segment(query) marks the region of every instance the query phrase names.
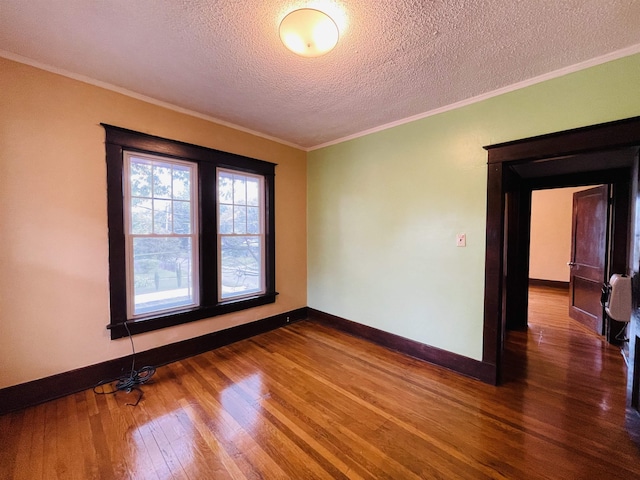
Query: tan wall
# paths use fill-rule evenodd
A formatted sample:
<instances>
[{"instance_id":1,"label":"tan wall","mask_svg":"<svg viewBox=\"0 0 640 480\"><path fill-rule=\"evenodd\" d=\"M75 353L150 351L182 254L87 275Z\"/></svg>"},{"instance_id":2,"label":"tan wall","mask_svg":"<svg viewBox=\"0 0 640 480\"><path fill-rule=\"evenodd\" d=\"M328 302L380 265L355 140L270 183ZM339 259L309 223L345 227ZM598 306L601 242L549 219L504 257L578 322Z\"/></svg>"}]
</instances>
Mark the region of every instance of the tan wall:
<instances>
[{"instance_id":1,"label":"tan wall","mask_svg":"<svg viewBox=\"0 0 640 480\"><path fill-rule=\"evenodd\" d=\"M0 388L40 378L129 354L131 348L128 339L112 341L105 327L109 320L108 254L104 133L101 122L168 138L244 155L276 163L276 287L280 294L274 304L135 336L136 348L140 351L198 336L306 306L306 153L272 141L154 105L71 79L0 58Z\"/></svg>"},{"instance_id":2,"label":"tan wall","mask_svg":"<svg viewBox=\"0 0 640 480\"><path fill-rule=\"evenodd\" d=\"M534 191L532 195L530 259L530 278L537 279L569 282L569 268L567 264L571 257L572 202L574 193L591 187L575 187L546 190Z\"/></svg>"}]
</instances>

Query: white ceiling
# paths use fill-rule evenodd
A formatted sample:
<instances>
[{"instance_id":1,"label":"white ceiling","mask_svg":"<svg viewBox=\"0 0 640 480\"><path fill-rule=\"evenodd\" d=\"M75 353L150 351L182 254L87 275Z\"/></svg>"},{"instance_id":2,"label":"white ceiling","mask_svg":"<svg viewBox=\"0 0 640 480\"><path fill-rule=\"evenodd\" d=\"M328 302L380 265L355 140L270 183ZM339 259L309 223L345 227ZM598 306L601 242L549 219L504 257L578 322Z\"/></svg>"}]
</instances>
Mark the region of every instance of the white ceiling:
<instances>
[{"instance_id":1,"label":"white ceiling","mask_svg":"<svg viewBox=\"0 0 640 480\"><path fill-rule=\"evenodd\" d=\"M271 0L0 0L0 55L151 98L305 148L311 148L432 111L600 57L609 58L640 51L640 1L636 0L309 0ZM338 44L330 54L315 58L301 58L285 49L278 37L278 23L290 10L303 7L317 7L333 15L342 33Z\"/></svg>"}]
</instances>

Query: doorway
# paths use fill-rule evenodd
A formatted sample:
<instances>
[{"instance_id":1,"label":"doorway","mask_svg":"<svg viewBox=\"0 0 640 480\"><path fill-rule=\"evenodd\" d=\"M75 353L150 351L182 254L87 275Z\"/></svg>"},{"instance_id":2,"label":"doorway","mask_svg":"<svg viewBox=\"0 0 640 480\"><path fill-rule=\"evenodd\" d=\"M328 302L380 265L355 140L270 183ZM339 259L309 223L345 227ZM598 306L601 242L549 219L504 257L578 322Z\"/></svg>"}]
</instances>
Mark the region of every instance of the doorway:
<instances>
[{"instance_id":1,"label":"doorway","mask_svg":"<svg viewBox=\"0 0 640 480\"><path fill-rule=\"evenodd\" d=\"M504 273L502 283L503 306L501 312L503 324L503 335L505 330L525 330L527 326L531 213L532 192L536 190L609 184L611 206L610 225L603 251L595 255L603 263L598 279L595 273L589 286L580 285L576 293L572 287L572 295L577 294L584 310L589 310L583 303L591 303L591 311L596 312L600 301L600 290L609 270L621 273L628 272L628 246L631 166L623 167L627 163L633 163L635 156L633 150L625 149L614 152L603 152L595 154L605 164L617 165L617 168L579 172L568 174L556 175L553 166L545 165L540 171L536 165L525 167L519 166L508 166L507 175L512 178L508 189L505 193L503 264ZM592 163L592 155L577 155L572 157L577 165ZM600 329L599 334L603 334L601 318L590 327ZM579 280L586 283L583 274ZM557 159L548 159L551 163Z\"/></svg>"},{"instance_id":2,"label":"doorway","mask_svg":"<svg viewBox=\"0 0 640 480\"><path fill-rule=\"evenodd\" d=\"M529 262L529 286L546 286L561 289L567 294L567 309L569 317L598 335L606 335L604 327L607 323L601 303L602 287L612 273L627 273L623 272L610 272L610 221L611 217L610 196L613 188L609 185L599 185L536 190L532 192Z\"/></svg>"},{"instance_id":3,"label":"doorway","mask_svg":"<svg viewBox=\"0 0 640 480\"><path fill-rule=\"evenodd\" d=\"M640 117L634 118L486 147L488 156L487 224L483 363L492 367L493 383L500 383L505 332L509 328L526 328L528 296L528 263L531 193L534 189L611 183L614 187L614 203L627 214L614 213L611 264L616 270L638 272L637 254L632 256L628 235L630 200L633 186L633 197L637 197L638 147L640 143Z\"/></svg>"}]
</instances>

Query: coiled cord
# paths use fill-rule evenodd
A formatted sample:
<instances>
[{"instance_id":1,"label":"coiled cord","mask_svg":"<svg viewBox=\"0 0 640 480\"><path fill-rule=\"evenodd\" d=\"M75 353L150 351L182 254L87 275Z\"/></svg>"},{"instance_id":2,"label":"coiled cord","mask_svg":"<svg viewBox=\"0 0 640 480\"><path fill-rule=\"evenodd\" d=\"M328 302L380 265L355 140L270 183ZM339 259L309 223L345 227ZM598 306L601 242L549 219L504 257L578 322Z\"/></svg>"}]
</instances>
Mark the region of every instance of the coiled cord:
<instances>
[{"instance_id":1,"label":"coiled cord","mask_svg":"<svg viewBox=\"0 0 640 480\"><path fill-rule=\"evenodd\" d=\"M114 394L120 391L124 391L129 394L132 390L138 391L139 395L135 403L128 403L125 405L133 406L137 406L141 399L144 393L139 386L148 382L155 373L156 368L152 366L147 366L143 367L139 370L135 370L135 359L136 353L131 333L127 322L123 322L131 343L132 351L132 364L130 373L126 376L122 376L115 380L103 380L94 386L93 390L95 394ZM104 385L113 384L111 390L105 392ZM97 389L101 387L101 391Z\"/></svg>"}]
</instances>

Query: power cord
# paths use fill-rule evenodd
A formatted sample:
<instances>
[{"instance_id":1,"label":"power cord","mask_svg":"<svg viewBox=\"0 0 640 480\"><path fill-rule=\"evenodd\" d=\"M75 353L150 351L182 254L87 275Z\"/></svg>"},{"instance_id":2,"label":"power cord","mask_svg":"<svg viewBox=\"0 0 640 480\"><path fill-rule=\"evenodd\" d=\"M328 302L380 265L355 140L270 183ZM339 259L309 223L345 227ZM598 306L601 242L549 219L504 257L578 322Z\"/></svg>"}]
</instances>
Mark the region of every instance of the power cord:
<instances>
[{"instance_id":1,"label":"power cord","mask_svg":"<svg viewBox=\"0 0 640 480\"><path fill-rule=\"evenodd\" d=\"M624 323L624 324L620 330L615 336L614 338L619 341L624 342L628 342L629 340L626 336L627 323Z\"/></svg>"},{"instance_id":2,"label":"power cord","mask_svg":"<svg viewBox=\"0 0 640 480\"><path fill-rule=\"evenodd\" d=\"M127 403L128 406L137 406L142 398L144 393L139 386L148 382L155 373L156 368L152 366L146 366L137 371L135 369L135 358L136 354L134 344L131 333L128 326L128 322L123 323L127 332L132 348L132 363L131 370L128 376L122 376L115 380L103 380L96 384L93 388L94 393L102 395L107 394L114 394L121 390L129 393L135 390L139 393L138 397L135 403ZM111 390L105 392L105 385L113 384Z\"/></svg>"}]
</instances>

